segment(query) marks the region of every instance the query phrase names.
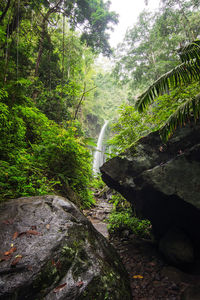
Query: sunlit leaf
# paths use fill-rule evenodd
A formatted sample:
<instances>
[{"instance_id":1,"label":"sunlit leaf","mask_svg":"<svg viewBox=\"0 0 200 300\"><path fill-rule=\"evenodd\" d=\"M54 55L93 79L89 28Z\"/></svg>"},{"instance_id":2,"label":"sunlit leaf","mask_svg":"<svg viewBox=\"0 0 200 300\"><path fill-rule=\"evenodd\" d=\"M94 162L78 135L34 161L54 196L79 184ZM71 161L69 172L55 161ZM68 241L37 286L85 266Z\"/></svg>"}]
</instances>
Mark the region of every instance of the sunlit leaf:
<instances>
[{"instance_id":1,"label":"sunlit leaf","mask_svg":"<svg viewBox=\"0 0 200 300\"><path fill-rule=\"evenodd\" d=\"M12 247L10 250L5 252L4 255L7 256L15 252L17 249L16 247Z\"/></svg>"},{"instance_id":2,"label":"sunlit leaf","mask_svg":"<svg viewBox=\"0 0 200 300\"><path fill-rule=\"evenodd\" d=\"M13 235L12 239L16 239L19 235L19 232L15 232Z\"/></svg>"}]
</instances>

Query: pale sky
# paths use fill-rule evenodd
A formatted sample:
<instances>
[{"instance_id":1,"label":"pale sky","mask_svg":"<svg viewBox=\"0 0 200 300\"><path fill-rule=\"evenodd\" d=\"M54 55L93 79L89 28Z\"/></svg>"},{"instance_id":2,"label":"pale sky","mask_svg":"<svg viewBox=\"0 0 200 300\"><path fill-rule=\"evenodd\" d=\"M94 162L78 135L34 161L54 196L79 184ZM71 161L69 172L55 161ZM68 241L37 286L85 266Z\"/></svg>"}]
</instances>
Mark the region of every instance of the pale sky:
<instances>
[{"instance_id":1,"label":"pale sky","mask_svg":"<svg viewBox=\"0 0 200 300\"><path fill-rule=\"evenodd\" d=\"M159 4L160 0L149 0L148 2L148 6L145 5L145 0L111 0L111 5L109 10L114 11L119 14L119 21L118 25L114 27L114 32L110 33L111 38L110 39L110 43L111 47L116 47L118 43L122 42L123 38L128 27L133 27L133 25L137 22L137 18L144 8L145 9L152 11L159 7Z\"/></svg>"}]
</instances>

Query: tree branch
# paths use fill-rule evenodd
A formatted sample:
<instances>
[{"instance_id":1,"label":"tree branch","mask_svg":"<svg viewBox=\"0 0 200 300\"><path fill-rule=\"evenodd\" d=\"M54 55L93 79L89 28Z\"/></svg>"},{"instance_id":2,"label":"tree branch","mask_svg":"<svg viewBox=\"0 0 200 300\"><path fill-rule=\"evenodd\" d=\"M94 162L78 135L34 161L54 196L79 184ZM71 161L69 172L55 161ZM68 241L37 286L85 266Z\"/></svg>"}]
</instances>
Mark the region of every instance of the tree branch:
<instances>
[{"instance_id":1,"label":"tree branch","mask_svg":"<svg viewBox=\"0 0 200 300\"><path fill-rule=\"evenodd\" d=\"M96 88L96 86L86 91L85 92L86 87L86 83L84 83L84 89L79 102L75 113L74 120L76 120L79 109L84 98L85 94Z\"/></svg>"}]
</instances>

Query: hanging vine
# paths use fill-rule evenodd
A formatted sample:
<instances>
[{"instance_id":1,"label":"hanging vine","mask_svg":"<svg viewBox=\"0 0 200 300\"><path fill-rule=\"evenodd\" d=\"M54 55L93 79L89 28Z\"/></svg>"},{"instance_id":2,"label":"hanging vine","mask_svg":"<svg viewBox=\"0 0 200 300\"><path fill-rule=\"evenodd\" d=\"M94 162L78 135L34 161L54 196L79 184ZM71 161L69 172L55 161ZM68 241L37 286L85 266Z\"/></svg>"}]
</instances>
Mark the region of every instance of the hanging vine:
<instances>
[{"instance_id":1,"label":"hanging vine","mask_svg":"<svg viewBox=\"0 0 200 300\"><path fill-rule=\"evenodd\" d=\"M19 72L19 20L20 4L20 0L18 0L17 5L17 42L16 57L16 79L18 82Z\"/></svg>"},{"instance_id":2,"label":"hanging vine","mask_svg":"<svg viewBox=\"0 0 200 300\"><path fill-rule=\"evenodd\" d=\"M63 99L63 95L64 81L64 64L65 48L65 17L63 13L63 21L62 36L62 85L61 83L62 87L62 92L61 96Z\"/></svg>"}]
</instances>

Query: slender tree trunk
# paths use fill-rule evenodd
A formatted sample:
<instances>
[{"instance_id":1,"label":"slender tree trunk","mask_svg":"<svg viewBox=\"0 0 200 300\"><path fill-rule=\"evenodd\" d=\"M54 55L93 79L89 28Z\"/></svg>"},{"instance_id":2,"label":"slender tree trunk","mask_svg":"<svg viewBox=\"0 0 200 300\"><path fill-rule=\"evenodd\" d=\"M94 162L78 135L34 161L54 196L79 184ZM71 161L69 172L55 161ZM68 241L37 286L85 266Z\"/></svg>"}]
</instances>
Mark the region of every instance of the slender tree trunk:
<instances>
[{"instance_id":1,"label":"slender tree trunk","mask_svg":"<svg viewBox=\"0 0 200 300\"><path fill-rule=\"evenodd\" d=\"M5 17L10 6L11 0L8 0L7 3L7 4L3 12L2 11L2 15L0 17L0 24L1 24L4 18Z\"/></svg>"},{"instance_id":2,"label":"slender tree trunk","mask_svg":"<svg viewBox=\"0 0 200 300\"><path fill-rule=\"evenodd\" d=\"M36 62L35 73L35 77L39 76L38 75L39 67L41 59L43 52L44 43L45 35L47 32L47 23L49 18L51 14L59 11L59 6L62 2L62 0L59 0L54 7L50 8L46 14L43 18L42 24L41 27L41 37L39 43L39 49L37 58Z\"/></svg>"},{"instance_id":3,"label":"slender tree trunk","mask_svg":"<svg viewBox=\"0 0 200 300\"><path fill-rule=\"evenodd\" d=\"M39 45L39 49L37 58L36 62L35 73L35 77L39 76L38 75L39 67L43 51L44 39L45 39L46 27L46 18L44 18L42 24L41 29L42 27L41 39L40 37Z\"/></svg>"},{"instance_id":4,"label":"slender tree trunk","mask_svg":"<svg viewBox=\"0 0 200 300\"><path fill-rule=\"evenodd\" d=\"M84 99L85 94L92 90L96 88L96 86L86 91L86 83L84 83L84 89L79 102L76 109L75 113L74 120L76 120L80 106L81 106L82 102Z\"/></svg>"}]
</instances>

